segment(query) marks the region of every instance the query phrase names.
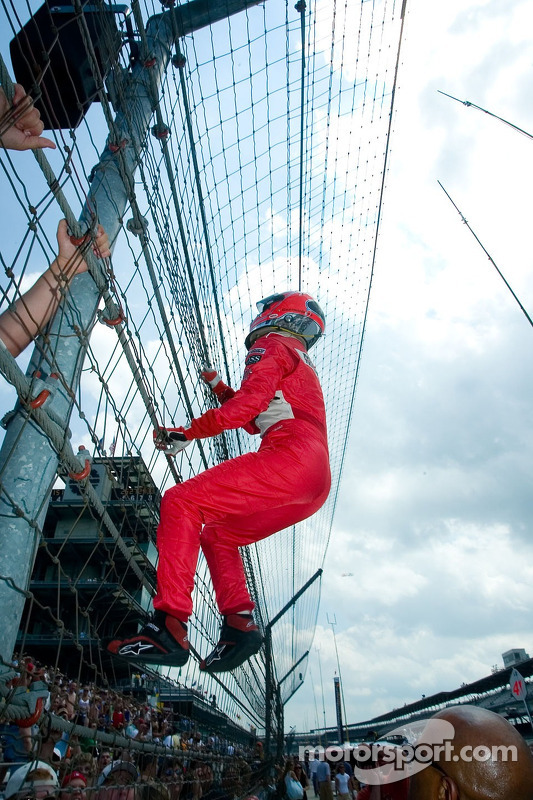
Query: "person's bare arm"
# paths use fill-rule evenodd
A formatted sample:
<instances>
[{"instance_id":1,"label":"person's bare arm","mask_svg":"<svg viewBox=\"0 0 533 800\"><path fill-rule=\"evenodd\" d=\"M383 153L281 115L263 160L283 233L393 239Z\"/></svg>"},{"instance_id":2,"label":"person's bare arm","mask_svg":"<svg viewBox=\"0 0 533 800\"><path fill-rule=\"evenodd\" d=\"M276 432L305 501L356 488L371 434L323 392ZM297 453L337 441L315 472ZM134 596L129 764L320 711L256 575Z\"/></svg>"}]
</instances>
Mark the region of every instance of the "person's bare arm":
<instances>
[{"instance_id":1,"label":"person's bare arm","mask_svg":"<svg viewBox=\"0 0 533 800\"><path fill-rule=\"evenodd\" d=\"M13 102L11 106L4 92L0 87L0 144L7 149L22 151L33 149L55 148L56 146L52 140L41 136L44 126L40 116L40 112L34 107L31 99L20 84L15 84Z\"/></svg>"},{"instance_id":2,"label":"person's bare arm","mask_svg":"<svg viewBox=\"0 0 533 800\"><path fill-rule=\"evenodd\" d=\"M9 352L16 358L25 348L42 330L56 312L62 295L62 289L66 288L75 275L88 270L82 251L71 242L66 222L63 218L58 225L57 236L59 249L57 257L31 288L15 301L14 307L3 312L0 316L0 337ZM93 244L94 254L100 258L107 258L110 254L108 235L99 224Z\"/></svg>"}]
</instances>

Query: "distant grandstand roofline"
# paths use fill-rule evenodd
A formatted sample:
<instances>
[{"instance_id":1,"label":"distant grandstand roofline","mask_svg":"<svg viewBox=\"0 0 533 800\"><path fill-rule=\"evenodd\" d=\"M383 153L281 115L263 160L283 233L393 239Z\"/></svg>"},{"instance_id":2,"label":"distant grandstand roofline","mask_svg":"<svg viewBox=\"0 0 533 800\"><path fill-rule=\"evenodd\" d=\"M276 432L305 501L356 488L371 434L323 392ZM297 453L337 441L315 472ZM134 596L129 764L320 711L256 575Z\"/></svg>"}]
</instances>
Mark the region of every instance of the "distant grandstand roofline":
<instances>
[{"instance_id":1,"label":"distant grandstand roofline","mask_svg":"<svg viewBox=\"0 0 533 800\"><path fill-rule=\"evenodd\" d=\"M504 687L508 682L513 667L501 669L494 673L450 692L440 692L407 705L400 709L396 709L378 717L372 718L369 722L383 722L396 719L425 710L432 709L438 706L448 705L452 701L456 701L471 695L485 694ZM532 677L533 673L533 658L520 663L520 672L524 678Z\"/></svg>"},{"instance_id":2,"label":"distant grandstand roofline","mask_svg":"<svg viewBox=\"0 0 533 800\"><path fill-rule=\"evenodd\" d=\"M444 691L430 696L424 697L417 701L395 709L382 715L345 726L351 741L355 741L359 738L364 739L369 731L374 731L381 735L390 729L390 725L415 718L419 718L436 713L439 709L451 705L469 701L474 696L487 695L498 690L504 689L508 685L513 666L496 671L490 675L468 684L465 684L453 691ZM519 672L525 678L531 678L533 674L533 657L519 664ZM325 729L317 729L310 732L316 736L324 735L333 737L337 736L337 727L333 726ZM309 734L301 734L296 740L309 737Z\"/></svg>"}]
</instances>

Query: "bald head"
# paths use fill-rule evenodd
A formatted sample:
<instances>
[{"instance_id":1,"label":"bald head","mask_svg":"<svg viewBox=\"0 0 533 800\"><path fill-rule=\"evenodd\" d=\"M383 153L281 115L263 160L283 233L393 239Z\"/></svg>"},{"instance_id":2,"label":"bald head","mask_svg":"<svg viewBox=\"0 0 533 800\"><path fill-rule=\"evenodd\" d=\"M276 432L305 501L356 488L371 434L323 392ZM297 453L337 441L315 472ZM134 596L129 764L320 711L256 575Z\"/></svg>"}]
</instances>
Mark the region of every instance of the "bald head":
<instances>
[{"instance_id":1,"label":"bald head","mask_svg":"<svg viewBox=\"0 0 533 800\"><path fill-rule=\"evenodd\" d=\"M410 800L533 800L533 758L527 745L518 732L502 717L488 710L474 706L457 706L438 712L432 719L445 720L453 725L454 733L452 743L455 760L435 759L434 765L413 776L411 780Z\"/></svg>"}]
</instances>

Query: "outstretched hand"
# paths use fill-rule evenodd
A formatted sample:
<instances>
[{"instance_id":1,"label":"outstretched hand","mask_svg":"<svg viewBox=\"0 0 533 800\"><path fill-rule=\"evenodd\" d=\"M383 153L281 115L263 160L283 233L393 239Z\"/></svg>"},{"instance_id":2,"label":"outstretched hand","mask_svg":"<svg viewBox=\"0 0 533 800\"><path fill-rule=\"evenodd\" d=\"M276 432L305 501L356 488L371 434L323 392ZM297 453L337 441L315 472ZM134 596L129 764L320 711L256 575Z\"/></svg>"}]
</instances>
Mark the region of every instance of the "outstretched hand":
<instances>
[{"instance_id":1,"label":"outstretched hand","mask_svg":"<svg viewBox=\"0 0 533 800\"><path fill-rule=\"evenodd\" d=\"M217 370L207 366L200 374L201 379L210 387L212 392L216 396L220 403L222 403L234 396L235 392L225 384Z\"/></svg>"},{"instance_id":2,"label":"outstretched hand","mask_svg":"<svg viewBox=\"0 0 533 800\"><path fill-rule=\"evenodd\" d=\"M200 374L201 379L210 386L213 391L215 391L215 388L222 379L221 378L216 369L210 368L205 368Z\"/></svg>"},{"instance_id":3,"label":"outstretched hand","mask_svg":"<svg viewBox=\"0 0 533 800\"><path fill-rule=\"evenodd\" d=\"M69 234L66 220L62 219L59 224L57 234L59 253L52 263L38 279L32 287L28 290L0 315L0 338L12 356L17 357L36 336L42 332L55 313L61 300L64 288L76 274L88 269L83 255L91 245L97 257L104 258L110 256L109 239L101 225L79 248L73 243Z\"/></svg>"},{"instance_id":4,"label":"outstretched hand","mask_svg":"<svg viewBox=\"0 0 533 800\"><path fill-rule=\"evenodd\" d=\"M80 246L74 244L69 233L66 220L62 219L59 223L57 231L58 255L55 261L63 277L69 278L87 270L87 264L83 256L84 252L89 245L89 240ZM96 235L92 242L92 248L93 252L97 258L108 258L111 254L108 236L103 227L98 225L96 231Z\"/></svg>"},{"instance_id":5,"label":"outstretched hand","mask_svg":"<svg viewBox=\"0 0 533 800\"><path fill-rule=\"evenodd\" d=\"M153 438L155 448L168 454L174 456L190 445L192 440L187 440L184 433L180 429L166 428L159 428L153 431Z\"/></svg>"},{"instance_id":6,"label":"outstretched hand","mask_svg":"<svg viewBox=\"0 0 533 800\"><path fill-rule=\"evenodd\" d=\"M3 90L0 87L0 131L4 128L2 120L9 112L15 120L0 137L0 144L7 149L22 151L33 149L56 148L55 142L40 135L45 127L40 117L40 112L34 107L32 99L26 93L23 87L19 84L15 84L13 102L11 107Z\"/></svg>"}]
</instances>

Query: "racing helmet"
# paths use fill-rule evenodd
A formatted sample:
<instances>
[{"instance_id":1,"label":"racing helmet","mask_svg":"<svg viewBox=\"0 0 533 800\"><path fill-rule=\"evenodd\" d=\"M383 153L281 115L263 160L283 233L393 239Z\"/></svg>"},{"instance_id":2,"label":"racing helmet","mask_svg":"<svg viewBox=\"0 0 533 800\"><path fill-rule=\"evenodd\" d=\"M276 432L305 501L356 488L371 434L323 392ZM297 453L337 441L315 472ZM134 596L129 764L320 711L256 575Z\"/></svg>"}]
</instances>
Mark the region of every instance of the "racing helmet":
<instances>
[{"instance_id":1,"label":"racing helmet","mask_svg":"<svg viewBox=\"0 0 533 800\"><path fill-rule=\"evenodd\" d=\"M259 313L251 323L250 329L245 341L246 349L250 348L252 335L257 331L264 328L266 334L269 330L287 332L302 337L306 343L308 351L325 331L325 316L317 302L308 294L300 292L285 292L271 295L256 303Z\"/></svg>"}]
</instances>

